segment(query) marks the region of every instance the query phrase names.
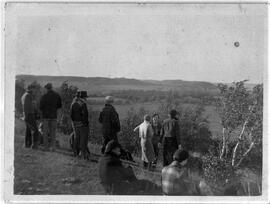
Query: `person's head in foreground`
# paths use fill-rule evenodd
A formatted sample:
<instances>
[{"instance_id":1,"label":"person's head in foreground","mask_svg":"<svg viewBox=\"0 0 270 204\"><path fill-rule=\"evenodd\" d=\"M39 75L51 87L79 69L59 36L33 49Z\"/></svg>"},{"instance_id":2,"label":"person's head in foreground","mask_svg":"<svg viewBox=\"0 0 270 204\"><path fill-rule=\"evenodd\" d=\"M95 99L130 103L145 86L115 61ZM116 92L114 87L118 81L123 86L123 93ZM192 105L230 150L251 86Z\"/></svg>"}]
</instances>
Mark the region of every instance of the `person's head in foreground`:
<instances>
[{"instance_id":1,"label":"person's head in foreground","mask_svg":"<svg viewBox=\"0 0 270 204\"><path fill-rule=\"evenodd\" d=\"M180 163L180 165L181 165L183 166L187 164L187 161L189 157L189 153L187 151L178 149L174 154L173 156L173 160Z\"/></svg>"},{"instance_id":2,"label":"person's head in foreground","mask_svg":"<svg viewBox=\"0 0 270 204\"><path fill-rule=\"evenodd\" d=\"M108 142L107 146L106 144L105 154L109 154L112 153L118 156L120 156L121 152L121 148L119 143L114 140L110 140L112 141Z\"/></svg>"},{"instance_id":3,"label":"person's head in foreground","mask_svg":"<svg viewBox=\"0 0 270 204\"><path fill-rule=\"evenodd\" d=\"M105 103L108 104L112 104L114 102L114 98L111 96L106 96L105 99Z\"/></svg>"}]
</instances>

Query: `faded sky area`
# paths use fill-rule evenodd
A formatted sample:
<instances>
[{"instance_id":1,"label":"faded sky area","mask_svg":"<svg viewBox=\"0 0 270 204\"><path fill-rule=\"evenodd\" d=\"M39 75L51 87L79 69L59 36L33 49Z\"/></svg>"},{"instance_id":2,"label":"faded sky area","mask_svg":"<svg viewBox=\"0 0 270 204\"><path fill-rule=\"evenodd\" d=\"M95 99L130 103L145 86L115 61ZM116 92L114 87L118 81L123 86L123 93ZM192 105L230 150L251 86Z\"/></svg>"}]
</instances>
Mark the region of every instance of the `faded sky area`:
<instances>
[{"instance_id":1,"label":"faded sky area","mask_svg":"<svg viewBox=\"0 0 270 204\"><path fill-rule=\"evenodd\" d=\"M263 73L267 65L267 4L199 4L195 5L189 4L40 4L36 3L28 4L20 4L8 4L6 11L6 68L14 70L14 74L55 75L71 76L104 77L119 77L162 80L167 79L179 79L193 81L230 82L249 79L251 83L263 82ZM235 42L239 42L239 47L235 46Z\"/></svg>"}]
</instances>

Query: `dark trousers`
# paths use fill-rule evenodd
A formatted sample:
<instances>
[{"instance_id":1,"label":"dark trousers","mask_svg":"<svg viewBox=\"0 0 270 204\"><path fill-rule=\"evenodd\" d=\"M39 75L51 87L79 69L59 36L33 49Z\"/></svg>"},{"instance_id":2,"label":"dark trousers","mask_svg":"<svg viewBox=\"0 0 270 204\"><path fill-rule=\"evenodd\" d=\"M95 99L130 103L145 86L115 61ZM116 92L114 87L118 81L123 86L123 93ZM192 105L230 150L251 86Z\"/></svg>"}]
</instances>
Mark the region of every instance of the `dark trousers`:
<instances>
[{"instance_id":1,"label":"dark trousers","mask_svg":"<svg viewBox=\"0 0 270 204\"><path fill-rule=\"evenodd\" d=\"M114 135L109 136L107 135L103 135L103 144L101 149L101 153L104 154L106 147L107 143L112 140L116 140L114 141L118 142L118 139L116 134Z\"/></svg>"},{"instance_id":2,"label":"dark trousers","mask_svg":"<svg viewBox=\"0 0 270 204\"><path fill-rule=\"evenodd\" d=\"M153 143L153 145L155 157L154 163L156 163L158 158L159 148L158 147L158 143Z\"/></svg>"},{"instance_id":3,"label":"dark trousers","mask_svg":"<svg viewBox=\"0 0 270 204\"><path fill-rule=\"evenodd\" d=\"M75 127L74 130L74 137L73 150L75 155L78 155L81 150L82 155L85 159L87 158L89 153L88 146L88 138L89 126L84 126L80 127Z\"/></svg>"},{"instance_id":4,"label":"dark trousers","mask_svg":"<svg viewBox=\"0 0 270 204\"><path fill-rule=\"evenodd\" d=\"M171 162L172 164L173 159L173 155L178 148L177 142L176 138L170 137L165 137L163 140L163 166L166 166L170 164Z\"/></svg>"},{"instance_id":5,"label":"dark trousers","mask_svg":"<svg viewBox=\"0 0 270 204\"><path fill-rule=\"evenodd\" d=\"M25 118L26 129L25 136L25 147L29 147L36 148L38 144L38 139L39 135L36 121L35 116L34 114L27 114ZM33 131L33 135L32 133Z\"/></svg>"}]
</instances>

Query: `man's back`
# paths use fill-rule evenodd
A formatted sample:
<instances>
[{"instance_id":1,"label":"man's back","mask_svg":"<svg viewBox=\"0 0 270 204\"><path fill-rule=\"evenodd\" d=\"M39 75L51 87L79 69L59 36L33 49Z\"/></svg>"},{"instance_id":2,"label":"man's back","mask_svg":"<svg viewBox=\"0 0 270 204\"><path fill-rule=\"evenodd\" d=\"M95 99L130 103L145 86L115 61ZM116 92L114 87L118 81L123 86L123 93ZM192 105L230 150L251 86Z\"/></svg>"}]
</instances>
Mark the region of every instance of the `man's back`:
<instances>
[{"instance_id":1,"label":"man's back","mask_svg":"<svg viewBox=\"0 0 270 204\"><path fill-rule=\"evenodd\" d=\"M167 195L188 195L188 189L187 182L188 174L186 168L180 166L180 164L175 161L168 166L167 166L162 169L162 189L164 194Z\"/></svg>"},{"instance_id":2,"label":"man's back","mask_svg":"<svg viewBox=\"0 0 270 204\"><path fill-rule=\"evenodd\" d=\"M111 131L115 131L116 132L120 131L120 127L119 118L117 113L113 106L109 104L106 104L101 113L100 112L99 121L103 126L103 130Z\"/></svg>"},{"instance_id":3,"label":"man's back","mask_svg":"<svg viewBox=\"0 0 270 204\"><path fill-rule=\"evenodd\" d=\"M32 99L32 95L30 93L26 92L25 92L22 97L21 100L23 110L24 114L34 113L34 109Z\"/></svg>"},{"instance_id":4,"label":"man's back","mask_svg":"<svg viewBox=\"0 0 270 204\"><path fill-rule=\"evenodd\" d=\"M169 118L171 119L166 119L163 124L162 129L164 136L165 137L178 137L179 132L179 128L178 121L174 119L173 119Z\"/></svg>"},{"instance_id":5,"label":"man's back","mask_svg":"<svg viewBox=\"0 0 270 204\"><path fill-rule=\"evenodd\" d=\"M42 113L43 118L50 119L56 119L57 117L57 110L59 107L60 109L62 105L60 95L55 92L51 90L49 91L41 97L40 104L40 109Z\"/></svg>"}]
</instances>

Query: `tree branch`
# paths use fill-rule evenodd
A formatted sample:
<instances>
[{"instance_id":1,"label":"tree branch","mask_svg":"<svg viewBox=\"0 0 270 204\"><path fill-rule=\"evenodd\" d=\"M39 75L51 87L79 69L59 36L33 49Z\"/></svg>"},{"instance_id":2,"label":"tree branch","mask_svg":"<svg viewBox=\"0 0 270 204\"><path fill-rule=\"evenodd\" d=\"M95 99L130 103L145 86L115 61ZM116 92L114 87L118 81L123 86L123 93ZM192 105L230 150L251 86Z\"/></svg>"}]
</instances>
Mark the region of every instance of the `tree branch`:
<instances>
[{"instance_id":1,"label":"tree branch","mask_svg":"<svg viewBox=\"0 0 270 204\"><path fill-rule=\"evenodd\" d=\"M222 135L223 139L221 152L220 157L221 160L223 160L223 155L224 157L226 143L225 132L226 128L223 127Z\"/></svg>"},{"instance_id":2,"label":"tree branch","mask_svg":"<svg viewBox=\"0 0 270 204\"><path fill-rule=\"evenodd\" d=\"M244 123L240 134L238 138L238 141L234 148L233 153L232 162L232 166L235 166L235 162L236 154L238 147L240 144L242 137L242 136L244 132L249 119L249 117Z\"/></svg>"},{"instance_id":3,"label":"tree branch","mask_svg":"<svg viewBox=\"0 0 270 204\"><path fill-rule=\"evenodd\" d=\"M255 144L255 141L253 141L250 145L247 151L244 153L239 161L236 166L237 168L241 163L242 161L245 157L251 150Z\"/></svg>"}]
</instances>

